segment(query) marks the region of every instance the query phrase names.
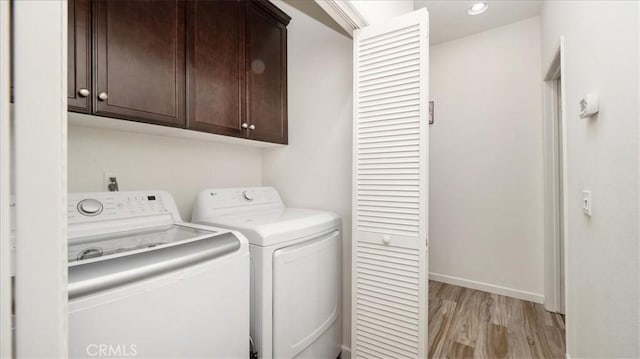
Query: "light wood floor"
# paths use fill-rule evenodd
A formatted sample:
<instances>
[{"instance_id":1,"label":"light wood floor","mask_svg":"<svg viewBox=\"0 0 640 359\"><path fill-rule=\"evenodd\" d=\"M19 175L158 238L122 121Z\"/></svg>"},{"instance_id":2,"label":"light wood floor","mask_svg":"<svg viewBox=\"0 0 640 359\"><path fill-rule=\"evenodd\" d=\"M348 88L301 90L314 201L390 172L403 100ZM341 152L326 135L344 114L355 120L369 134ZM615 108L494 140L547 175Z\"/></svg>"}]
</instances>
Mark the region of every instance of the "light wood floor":
<instances>
[{"instance_id":1,"label":"light wood floor","mask_svg":"<svg viewBox=\"0 0 640 359\"><path fill-rule=\"evenodd\" d=\"M429 358L565 358L565 324L563 316L545 311L543 305L438 282L429 281Z\"/></svg>"}]
</instances>

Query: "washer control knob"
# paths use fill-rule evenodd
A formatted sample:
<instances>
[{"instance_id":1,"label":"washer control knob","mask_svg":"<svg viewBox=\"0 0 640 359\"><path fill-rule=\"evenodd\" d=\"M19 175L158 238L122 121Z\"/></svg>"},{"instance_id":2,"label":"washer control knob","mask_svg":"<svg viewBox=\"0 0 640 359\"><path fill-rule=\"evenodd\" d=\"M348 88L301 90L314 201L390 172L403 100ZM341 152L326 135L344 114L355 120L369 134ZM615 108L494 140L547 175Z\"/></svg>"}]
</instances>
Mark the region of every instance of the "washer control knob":
<instances>
[{"instance_id":1,"label":"washer control knob","mask_svg":"<svg viewBox=\"0 0 640 359\"><path fill-rule=\"evenodd\" d=\"M93 199L84 199L79 202L77 206L78 211L83 215L88 216L95 216L101 213L103 209L103 205L100 201Z\"/></svg>"},{"instance_id":2,"label":"washer control knob","mask_svg":"<svg viewBox=\"0 0 640 359\"><path fill-rule=\"evenodd\" d=\"M243 191L243 193L242 193L244 198L249 201L253 201L254 200L254 196L251 192L247 191Z\"/></svg>"}]
</instances>

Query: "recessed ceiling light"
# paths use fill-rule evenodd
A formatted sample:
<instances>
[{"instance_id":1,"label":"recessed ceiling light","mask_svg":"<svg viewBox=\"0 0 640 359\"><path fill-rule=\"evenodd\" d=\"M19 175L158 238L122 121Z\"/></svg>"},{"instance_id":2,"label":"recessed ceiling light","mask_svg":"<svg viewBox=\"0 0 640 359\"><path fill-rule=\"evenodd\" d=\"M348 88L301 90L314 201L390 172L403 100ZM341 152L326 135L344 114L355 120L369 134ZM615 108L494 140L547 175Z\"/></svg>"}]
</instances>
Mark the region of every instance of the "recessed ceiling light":
<instances>
[{"instance_id":1,"label":"recessed ceiling light","mask_svg":"<svg viewBox=\"0 0 640 359\"><path fill-rule=\"evenodd\" d=\"M480 2L476 3L471 7L467 10L467 14L470 15L477 15L482 13L487 10L488 6L488 4L484 2Z\"/></svg>"}]
</instances>

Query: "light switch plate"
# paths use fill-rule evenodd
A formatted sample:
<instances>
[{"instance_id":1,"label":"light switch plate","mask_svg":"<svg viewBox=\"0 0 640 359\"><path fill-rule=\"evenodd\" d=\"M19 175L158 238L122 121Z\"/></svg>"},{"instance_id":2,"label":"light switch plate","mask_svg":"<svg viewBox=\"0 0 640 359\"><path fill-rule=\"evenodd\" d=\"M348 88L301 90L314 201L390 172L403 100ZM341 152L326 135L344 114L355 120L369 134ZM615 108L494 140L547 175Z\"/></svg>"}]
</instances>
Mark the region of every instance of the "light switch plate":
<instances>
[{"instance_id":1,"label":"light switch plate","mask_svg":"<svg viewBox=\"0 0 640 359\"><path fill-rule=\"evenodd\" d=\"M582 208L585 215L590 216L592 215L592 207L593 205L592 200L592 196L591 191L587 190L583 190L582 193Z\"/></svg>"}]
</instances>

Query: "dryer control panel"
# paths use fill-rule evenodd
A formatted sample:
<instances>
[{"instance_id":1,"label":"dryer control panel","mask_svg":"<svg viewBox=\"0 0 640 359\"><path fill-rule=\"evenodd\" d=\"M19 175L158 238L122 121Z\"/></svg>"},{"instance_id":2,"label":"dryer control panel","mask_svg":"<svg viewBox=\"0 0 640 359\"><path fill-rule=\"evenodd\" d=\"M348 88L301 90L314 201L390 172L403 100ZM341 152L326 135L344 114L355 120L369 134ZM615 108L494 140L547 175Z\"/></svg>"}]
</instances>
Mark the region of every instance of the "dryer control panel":
<instances>
[{"instance_id":1,"label":"dryer control panel","mask_svg":"<svg viewBox=\"0 0 640 359\"><path fill-rule=\"evenodd\" d=\"M249 187L247 188L211 189L203 192L208 193L209 201L208 201L212 208L220 208L242 206L248 206L268 204L273 203L277 204L282 202L278 193L273 187Z\"/></svg>"},{"instance_id":2,"label":"dryer control panel","mask_svg":"<svg viewBox=\"0 0 640 359\"><path fill-rule=\"evenodd\" d=\"M281 208L285 207L276 189L272 187L245 187L243 188L234 188L208 189L200 192L197 199L194 204L193 214L193 218L201 218L201 216L207 216L206 218L238 213L244 211L256 209Z\"/></svg>"}]
</instances>

